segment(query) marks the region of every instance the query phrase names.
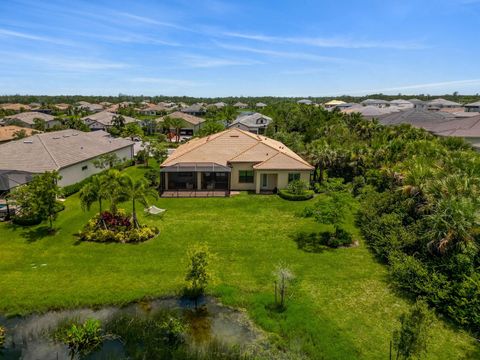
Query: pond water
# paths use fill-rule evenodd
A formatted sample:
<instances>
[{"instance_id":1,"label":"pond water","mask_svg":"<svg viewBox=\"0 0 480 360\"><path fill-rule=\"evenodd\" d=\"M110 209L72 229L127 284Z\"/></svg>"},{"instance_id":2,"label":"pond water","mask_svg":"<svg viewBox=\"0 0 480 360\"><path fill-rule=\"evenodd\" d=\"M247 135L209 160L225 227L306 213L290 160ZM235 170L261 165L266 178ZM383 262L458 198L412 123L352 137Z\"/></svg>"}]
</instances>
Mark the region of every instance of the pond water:
<instances>
[{"instance_id":1,"label":"pond water","mask_svg":"<svg viewBox=\"0 0 480 360\"><path fill-rule=\"evenodd\" d=\"M200 348L214 341L220 342L229 346L237 346L247 349L263 342L264 338L261 332L257 330L244 312L220 304L213 298L206 297L200 301L201 310L195 310L193 303L189 301L176 298L168 298L135 303L122 307L109 306L96 309L81 309L54 311L22 317L5 318L0 316L0 325L6 328L7 333L5 347L0 354L1 359L47 360L52 359L70 359L69 352L66 346L52 340L51 333L63 322L73 319L82 322L89 318L99 319L104 324L120 315L127 315L136 318L148 318L160 310L169 310L178 312L182 317L187 328L185 339L186 344L191 347ZM89 355L86 359L120 359L125 357L124 347L121 339L106 340L100 349Z\"/></svg>"}]
</instances>

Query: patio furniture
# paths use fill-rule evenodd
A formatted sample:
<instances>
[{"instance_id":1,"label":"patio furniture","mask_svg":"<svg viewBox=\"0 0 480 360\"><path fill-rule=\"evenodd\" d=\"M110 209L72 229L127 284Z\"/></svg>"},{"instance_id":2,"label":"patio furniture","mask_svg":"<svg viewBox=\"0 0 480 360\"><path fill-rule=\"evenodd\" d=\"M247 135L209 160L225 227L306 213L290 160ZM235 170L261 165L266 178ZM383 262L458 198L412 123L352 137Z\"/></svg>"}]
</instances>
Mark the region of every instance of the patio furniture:
<instances>
[{"instance_id":1,"label":"patio furniture","mask_svg":"<svg viewBox=\"0 0 480 360\"><path fill-rule=\"evenodd\" d=\"M166 211L166 209L162 209L157 207L153 205L145 209L145 212L152 215L163 215Z\"/></svg>"}]
</instances>

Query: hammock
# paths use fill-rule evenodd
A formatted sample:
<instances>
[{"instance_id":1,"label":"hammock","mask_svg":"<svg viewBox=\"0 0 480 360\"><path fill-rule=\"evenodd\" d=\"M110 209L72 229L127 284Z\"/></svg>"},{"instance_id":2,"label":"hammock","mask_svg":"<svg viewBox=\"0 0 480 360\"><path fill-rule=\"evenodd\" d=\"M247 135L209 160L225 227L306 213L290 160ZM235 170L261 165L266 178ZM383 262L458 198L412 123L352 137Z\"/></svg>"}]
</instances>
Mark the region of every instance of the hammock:
<instances>
[{"instance_id":1,"label":"hammock","mask_svg":"<svg viewBox=\"0 0 480 360\"><path fill-rule=\"evenodd\" d=\"M145 213L146 212L150 214L155 215L163 214L166 210L167 209L162 209L157 207L153 205L145 209Z\"/></svg>"}]
</instances>

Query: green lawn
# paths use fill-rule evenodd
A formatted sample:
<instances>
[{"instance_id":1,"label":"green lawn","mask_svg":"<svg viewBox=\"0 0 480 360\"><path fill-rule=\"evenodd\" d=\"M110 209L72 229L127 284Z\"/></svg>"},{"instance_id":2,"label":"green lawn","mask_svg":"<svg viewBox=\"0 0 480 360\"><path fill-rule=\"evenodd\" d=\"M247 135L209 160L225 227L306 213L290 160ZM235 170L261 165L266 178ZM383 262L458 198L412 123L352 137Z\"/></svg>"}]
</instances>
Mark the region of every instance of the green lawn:
<instances>
[{"instance_id":1,"label":"green lawn","mask_svg":"<svg viewBox=\"0 0 480 360\"><path fill-rule=\"evenodd\" d=\"M258 325L272 333L278 343L291 351L317 359L388 359L388 344L399 315L408 307L408 302L388 288L385 267L375 261L363 244L356 248L331 250L316 254L306 253L297 249L291 235L300 230L322 228L311 219L298 218L295 213L303 208L307 203L286 201L274 196L241 195L230 198L202 199L160 199L154 204L168 210L163 220L152 217L140 217L142 221L157 225L161 230L160 237L140 245L79 243L74 235L94 213L95 207L89 214L81 211L77 194L66 200L66 210L60 213L55 224L59 231L53 236L47 235L44 227L23 228L0 224L0 311L10 314L22 314L50 309L127 302L147 296L159 296L177 293L181 287L186 263L185 256L188 245L197 242L207 242L218 258L214 266L217 277L211 291L227 304L246 308ZM465 359L480 358L480 354L474 340L465 333L451 328L442 321L436 321L428 359ZM265 306L273 301L272 270L281 261L287 262L295 273L298 281L287 311L281 314L269 313ZM142 176L143 169L131 168L126 171L136 176ZM350 229L356 232L350 218Z\"/></svg>"}]
</instances>

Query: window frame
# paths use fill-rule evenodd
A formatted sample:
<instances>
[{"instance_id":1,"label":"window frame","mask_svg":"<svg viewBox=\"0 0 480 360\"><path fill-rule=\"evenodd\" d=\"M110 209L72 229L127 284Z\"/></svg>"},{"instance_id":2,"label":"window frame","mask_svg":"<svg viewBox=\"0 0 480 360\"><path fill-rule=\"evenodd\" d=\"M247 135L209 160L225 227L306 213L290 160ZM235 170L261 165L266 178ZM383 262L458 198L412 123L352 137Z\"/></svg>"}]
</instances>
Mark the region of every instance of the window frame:
<instances>
[{"instance_id":1,"label":"window frame","mask_svg":"<svg viewBox=\"0 0 480 360\"><path fill-rule=\"evenodd\" d=\"M294 172L296 173L288 173L288 183L293 182L291 181L296 181L301 179L301 174L298 172Z\"/></svg>"},{"instance_id":2,"label":"window frame","mask_svg":"<svg viewBox=\"0 0 480 360\"><path fill-rule=\"evenodd\" d=\"M238 179L239 183L244 184L250 184L254 183L254 171L252 170L239 170L239 175Z\"/></svg>"}]
</instances>

